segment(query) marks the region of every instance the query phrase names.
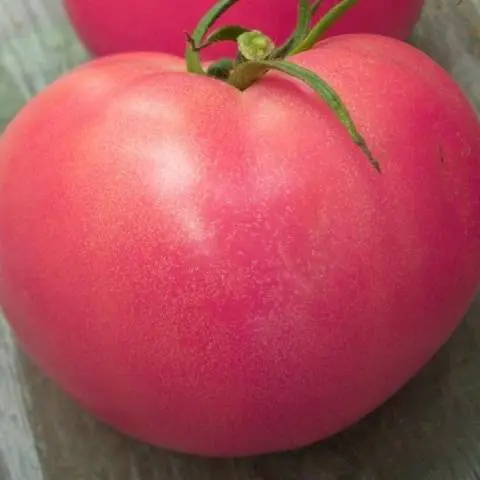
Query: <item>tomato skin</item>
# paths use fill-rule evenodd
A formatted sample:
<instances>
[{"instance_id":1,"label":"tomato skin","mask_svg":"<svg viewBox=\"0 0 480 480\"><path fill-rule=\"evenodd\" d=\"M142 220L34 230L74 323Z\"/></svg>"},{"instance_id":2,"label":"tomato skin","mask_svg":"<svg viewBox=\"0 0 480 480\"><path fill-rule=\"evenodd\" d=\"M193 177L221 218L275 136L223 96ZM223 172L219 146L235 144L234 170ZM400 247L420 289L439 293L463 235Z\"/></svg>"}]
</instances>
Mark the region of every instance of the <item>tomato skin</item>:
<instances>
[{"instance_id":1,"label":"tomato skin","mask_svg":"<svg viewBox=\"0 0 480 480\"><path fill-rule=\"evenodd\" d=\"M159 51L182 56L184 52L184 32L191 32L205 12L214 4L214 0L176 0L175 2L162 0L63 0L66 10L77 32L91 52L98 55L136 51ZM424 0L359 0L358 4L349 12L329 31L330 35L361 32L379 34L405 39L411 32L420 14ZM287 38L295 25L297 13L297 2L293 0L242 0L223 16L217 25L238 24L263 31L279 42ZM204 50L205 59L233 53L230 46L221 46ZM325 0L321 12L324 13L339 0Z\"/></svg>"},{"instance_id":2,"label":"tomato skin","mask_svg":"<svg viewBox=\"0 0 480 480\"><path fill-rule=\"evenodd\" d=\"M293 448L316 441L343 429L382 403L416 373L451 334L468 307L480 281L480 128L473 110L449 77L421 52L394 40L364 34L327 39L316 49L298 56L295 60L317 72L339 92L384 170L378 175L322 102L310 90L279 74L269 74L243 94L215 80L183 73L181 59L158 54L131 54L97 60L60 79L31 102L10 125L0 142L0 302L22 347L48 375L90 412L123 432L146 441L178 450L214 456L254 454Z\"/></svg>"}]
</instances>

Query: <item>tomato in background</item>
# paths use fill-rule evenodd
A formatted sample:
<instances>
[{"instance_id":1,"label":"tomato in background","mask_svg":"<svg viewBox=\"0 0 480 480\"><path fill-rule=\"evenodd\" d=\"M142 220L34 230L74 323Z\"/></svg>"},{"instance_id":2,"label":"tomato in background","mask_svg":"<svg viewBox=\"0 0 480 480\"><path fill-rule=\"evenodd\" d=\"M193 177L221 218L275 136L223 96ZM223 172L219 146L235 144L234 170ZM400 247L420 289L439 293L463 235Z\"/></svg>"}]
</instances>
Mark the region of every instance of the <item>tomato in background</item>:
<instances>
[{"instance_id":1,"label":"tomato in background","mask_svg":"<svg viewBox=\"0 0 480 480\"><path fill-rule=\"evenodd\" d=\"M214 4L213 0L64 0L66 9L77 32L91 52L97 55L102 55L132 51L158 51L180 55L184 53L184 32L190 32L204 12ZM411 32L419 16L424 0L358 0L358 4L349 12L329 31L330 35L345 33L363 32L380 34L405 39ZM259 29L279 42L285 39L294 27L297 15L297 0L240 0L221 20L219 24L240 24L245 27ZM221 46L207 50L204 58L214 58L221 54L231 53L231 49ZM325 0L320 12L324 13L339 0Z\"/></svg>"}]
</instances>

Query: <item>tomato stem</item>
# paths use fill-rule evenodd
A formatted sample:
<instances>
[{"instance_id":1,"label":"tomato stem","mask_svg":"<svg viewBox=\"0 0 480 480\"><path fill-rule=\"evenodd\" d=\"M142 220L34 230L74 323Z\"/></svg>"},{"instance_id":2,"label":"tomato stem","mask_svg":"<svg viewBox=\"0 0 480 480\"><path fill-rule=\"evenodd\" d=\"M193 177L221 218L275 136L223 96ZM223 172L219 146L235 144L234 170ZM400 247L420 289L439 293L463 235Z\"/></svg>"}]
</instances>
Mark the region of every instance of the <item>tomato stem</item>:
<instances>
[{"instance_id":1,"label":"tomato stem","mask_svg":"<svg viewBox=\"0 0 480 480\"><path fill-rule=\"evenodd\" d=\"M232 41L236 42L239 36L244 33L250 32L250 30L244 27L237 25L228 25L219 28L215 30L207 36L206 40L200 45L194 46L192 47L197 51L202 50L216 43L224 41Z\"/></svg>"},{"instance_id":2,"label":"tomato stem","mask_svg":"<svg viewBox=\"0 0 480 480\"><path fill-rule=\"evenodd\" d=\"M306 0L299 0L297 25L293 33L281 47L275 48L273 41L267 36L256 30L249 30L237 25L221 27L209 35L204 42L204 38L209 30L219 17L239 0L219 0L204 16L192 34L187 36L186 63L188 72L209 76L228 83L241 91L246 90L270 70L275 70L302 81L315 91L328 106L346 130L353 141L367 157L369 161L376 171L380 172L380 165L374 157L352 119L348 110L335 90L313 72L285 60L288 57L311 49L320 39L328 28L338 20L345 12L356 4L358 0L342 0L332 8L309 30L310 22L323 0L313 0L313 4ZM198 52L202 49L221 41L236 41L238 50L236 59L222 59L210 65L205 73Z\"/></svg>"},{"instance_id":3,"label":"tomato stem","mask_svg":"<svg viewBox=\"0 0 480 480\"><path fill-rule=\"evenodd\" d=\"M285 58L290 53L293 48L297 46L299 42L303 41L308 33L312 14L311 8L307 0L299 0L297 19L297 24L295 29L291 36L278 48L275 51L272 56L274 58Z\"/></svg>"},{"instance_id":4,"label":"tomato stem","mask_svg":"<svg viewBox=\"0 0 480 480\"><path fill-rule=\"evenodd\" d=\"M344 13L355 5L358 0L342 0L341 2L333 6L317 23L310 31L304 40L290 51L289 55L294 55L312 48L321 38L324 34Z\"/></svg>"},{"instance_id":5,"label":"tomato stem","mask_svg":"<svg viewBox=\"0 0 480 480\"><path fill-rule=\"evenodd\" d=\"M232 71L228 82L241 90L248 88L245 79L251 79L256 76L260 76L264 74L269 70L276 70L298 79L306 84L315 91L328 106L345 128L354 142L368 158L373 167L379 172L381 171L379 163L373 156L366 144L365 140L358 131L349 113L347 108L336 91L317 75L313 72L296 64L283 60L254 60L256 61L245 62Z\"/></svg>"},{"instance_id":6,"label":"tomato stem","mask_svg":"<svg viewBox=\"0 0 480 480\"><path fill-rule=\"evenodd\" d=\"M312 4L310 8L311 8L311 15L313 18L317 12L319 8L323 2L325 0L315 0Z\"/></svg>"},{"instance_id":7,"label":"tomato stem","mask_svg":"<svg viewBox=\"0 0 480 480\"><path fill-rule=\"evenodd\" d=\"M185 57L188 72L199 74L206 74L202 66L198 52L198 49L201 44L203 39L208 31L220 16L240 0L220 0L204 15L191 35L187 35L187 43Z\"/></svg>"},{"instance_id":8,"label":"tomato stem","mask_svg":"<svg viewBox=\"0 0 480 480\"><path fill-rule=\"evenodd\" d=\"M210 65L207 70L207 75L217 79L226 81L229 77L235 63L229 58L223 58L218 60Z\"/></svg>"}]
</instances>

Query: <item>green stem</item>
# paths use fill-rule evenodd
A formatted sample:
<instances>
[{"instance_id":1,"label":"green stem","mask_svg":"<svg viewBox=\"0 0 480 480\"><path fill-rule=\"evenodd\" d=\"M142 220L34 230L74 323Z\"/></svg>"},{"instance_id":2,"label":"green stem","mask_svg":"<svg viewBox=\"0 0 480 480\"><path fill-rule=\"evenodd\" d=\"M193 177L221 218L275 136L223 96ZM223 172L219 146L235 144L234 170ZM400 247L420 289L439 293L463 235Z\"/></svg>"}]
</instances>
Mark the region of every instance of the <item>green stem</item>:
<instances>
[{"instance_id":1,"label":"green stem","mask_svg":"<svg viewBox=\"0 0 480 480\"><path fill-rule=\"evenodd\" d=\"M206 74L201 64L200 58L197 50L208 30L216 21L221 15L240 0L220 0L208 11L200 21L187 42L185 57L186 59L187 71L191 73L202 74Z\"/></svg>"},{"instance_id":2,"label":"green stem","mask_svg":"<svg viewBox=\"0 0 480 480\"><path fill-rule=\"evenodd\" d=\"M228 83L239 90L244 91L257 81L265 73L270 69L262 61L248 61L239 64L232 70L228 79Z\"/></svg>"},{"instance_id":3,"label":"green stem","mask_svg":"<svg viewBox=\"0 0 480 480\"><path fill-rule=\"evenodd\" d=\"M317 12L324 0L315 0L311 6L311 16L313 17Z\"/></svg>"},{"instance_id":4,"label":"green stem","mask_svg":"<svg viewBox=\"0 0 480 480\"><path fill-rule=\"evenodd\" d=\"M352 119L348 110L335 90L317 75L313 72L290 62L279 60L259 60L243 64L234 69L229 79L229 83L239 89L244 90L270 69L279 71L302 81L315 91L329 107L347 131L353 141L362 151L367 157L374 168L380 173L380 166L377 160L373 156L368 148L364 139L358 131Z\"/></svg>"},{"instance_id":5,"label":"green stem","mask_svg":"<svg viewBox=\"0 0 480 480\"><path fill-rule=\"evenodd\" d=\"M223 58L218 60L210 65L207 70L207 75L217 79L226 81L229 77L232 70L234 66L234 62L228 58Z\"/></svg>"},{"instance_id":6,"label":"green stem","mask_svg":"<svg viewBox=\"0 0 480 480\"><path fill-rule=\"evenodd\" d=\"M348 110L335 90L331 87L315 73L296 64L283 60L286 56L293 55L312 48L332 24L357 2L357 0L342 0L328 11L308 33L308 28L312 16L320 6L322 0L308 0L299 0L299 16L296 29L287 42L279 49L275 49L272 41L259 31L247 31L243 27L235 26L222 27L211 34L204 43L203 40L210 28L219 17L239 0L219 0L201 20L188 41L186 52L187 68L189 72L209 75L220 80L227 81L231 86L243 91L257 81L270 70L275 70L302 81L310 87L328 106L354 142L366 156L376 171L380 172L380 165L374 157L352 119ZM236 39L238 47L236 60L225 59L213 63L205 73L197 51L216 42Z\"/></svg>"},{"instance_id":7,"label":"green stem","mask_svg":"<svg viewBox=\"0 0 480 480\"><path fill-rule=\"evenodd\" d=\"M357 0L342 0L341 2L331 8L310 31L306 38L290 52L290 55L294 55L312 48L321 38L327 29L339 19L343 14L357 3Z\"/></svg>"},{"instance_id":8,"label":"green stem","mask_svg":"<svg viewBox=\"0 0 480 480\"><path fill-rule=\"evenodd\" d=\"M311 19L311 8L307 0L299 0L297 19L297 24L293 33L281 46L276 49L271 58L283 58L287 56L291 50L304 40L308 33Z\"/></svg>"},{"instance_id":9,"label":"green stem","mask_svg":"<svg viewBox=\"0 0 480 480\"><path fill-rule=\"evenodd\" d=\"M207 36L206 40L201 44L193 48L197 51L202 50L216 43L224 41L234 41L236 42L241 34L249 32L249 29L243 27L238 25L227 25L229 26L224 26L217 29Z\"/></svg>"}]
</instances>

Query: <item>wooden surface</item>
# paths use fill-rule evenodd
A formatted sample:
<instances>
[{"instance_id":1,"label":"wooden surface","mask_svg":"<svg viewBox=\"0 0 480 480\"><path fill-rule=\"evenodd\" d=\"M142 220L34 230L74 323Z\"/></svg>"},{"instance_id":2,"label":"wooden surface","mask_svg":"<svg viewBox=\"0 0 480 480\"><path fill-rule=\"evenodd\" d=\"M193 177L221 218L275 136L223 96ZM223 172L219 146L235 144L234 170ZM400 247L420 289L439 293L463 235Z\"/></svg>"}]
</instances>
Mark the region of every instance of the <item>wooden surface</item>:
<instances>
[{"instance_id":1,"label":"wooden surface","mask_svg":"<svg viewBox=\"0 0 480 480\"><path fill-rule=\"evenodd\" d=\"M0 480L377 480L479 480L480 473L480 298L451 340L421 374L385 405L351 429L325 442L292 453L240 460L208 460L164 452L122 437L83 413L38 372L17 349L3 320L0 315ZM65 20L58 0L0 0L0 131L26 100L60 74L87 57L79 45ZM429 0L414 41L451 72L480 110L480 0Z\"/></svg>"}]
</instances>

